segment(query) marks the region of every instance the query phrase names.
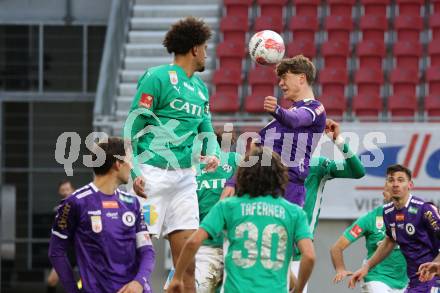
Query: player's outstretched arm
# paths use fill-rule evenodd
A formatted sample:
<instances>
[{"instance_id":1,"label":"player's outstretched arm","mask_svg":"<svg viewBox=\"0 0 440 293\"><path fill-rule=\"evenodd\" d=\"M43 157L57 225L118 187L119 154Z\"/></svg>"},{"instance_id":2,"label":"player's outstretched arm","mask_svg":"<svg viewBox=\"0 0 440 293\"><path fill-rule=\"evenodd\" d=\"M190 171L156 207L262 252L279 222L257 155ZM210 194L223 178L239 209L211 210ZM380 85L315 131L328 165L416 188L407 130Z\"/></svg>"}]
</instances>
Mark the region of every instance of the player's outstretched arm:
<instances>
[{"instance_id":1,"label":"player's outstretched arm","mask_svg":"<svg viewBox=\"0 0 440 293\"><path fill-rule=\"evenodd\" d=\"M312 125L314 121L314 117L315 113L312 114L313 110L301 107L295 110L288 110L284 109L277 104L277 99L272 96L267 96L264 101L264 110L269 113L278 121L282 124L290 128L306 127Z\"/></svg>"},{"instance_id":2,"label":"player's outstretched arm","mask_svg":"<svg viewBox=\"0 0 440 293\"><path fill-rule=\"evenodd\" d=\"M294 293L302 292L309 279L313 269L316 257L312 240L308 238L303 239L298 241L297 245L301 253L301 258L298 276L298 281L294 289Z\"/></svg>"},{"instance_id":3,"label":"player's outstretched arm","mask_svg":"<svg viewBox=\"0 0 440 293\"><path fill-rule=\"evenodd\" d=\"M343 257L343 251L351 244L349 240L343 236L341 236L331 248L330 251L332 262L336 272L336 274L333 280L334 283L338 283L342 281L344 278L353 274L351 271L347 271L345 265Z\"/></svg>"},{"instance_id":4,"label":"player's outstretched arm","mask_svg":"<svg viewBox=\"0 0 440 293\"><path fill-rule=\"evenodd\" d=\"M207 232L203 228L199 228L196 232L194 232L191 236L186 242L178 259L174 275L172 280L167 290L168 293L178 293L183 292L183 277L185 272L188 265L194 257L197 251L201 245L203 241L209 237Z\"/></svg>"}]
</instances>

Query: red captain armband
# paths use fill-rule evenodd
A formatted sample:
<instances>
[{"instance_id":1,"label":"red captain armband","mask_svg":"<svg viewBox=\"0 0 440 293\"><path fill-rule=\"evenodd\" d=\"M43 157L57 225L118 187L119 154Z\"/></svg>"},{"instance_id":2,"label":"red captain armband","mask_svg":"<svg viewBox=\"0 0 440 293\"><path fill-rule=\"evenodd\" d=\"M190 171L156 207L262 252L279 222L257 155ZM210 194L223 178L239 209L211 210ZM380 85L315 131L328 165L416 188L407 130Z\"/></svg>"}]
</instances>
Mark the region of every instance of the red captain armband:
<instances>
[{"instance_id":1,"label":"red captain armband","mask_svg":"<svg viewBox=\"0 0 440 293\"><path fill-rule=\"evenodd\" d=\"M349 234L356 238L358 238L361 233L362 233L363 229L357 225L356 225L350 230Z\"/></svg>"},{"instance_id":2,"label":"red captain armband","mask_svg":"<svg viewBox=\"0 0 440 293\"><path fill-rule=\"evenodd\" d=\"M153 104L154 98L155 97L151 95L146 93L142 93L139 102L138 106L150 109Z\"/></svg>"}]
</instances>

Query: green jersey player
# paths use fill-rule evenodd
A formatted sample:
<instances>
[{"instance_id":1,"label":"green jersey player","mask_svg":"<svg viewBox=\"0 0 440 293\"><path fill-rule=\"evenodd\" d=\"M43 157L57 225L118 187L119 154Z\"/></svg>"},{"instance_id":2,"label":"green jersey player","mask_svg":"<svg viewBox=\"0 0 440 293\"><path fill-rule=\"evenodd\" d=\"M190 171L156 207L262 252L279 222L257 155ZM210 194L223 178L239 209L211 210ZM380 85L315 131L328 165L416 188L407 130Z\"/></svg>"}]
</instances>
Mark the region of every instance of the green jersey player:
<instances>
[{"instance_id":1,"label":"green jersey player","mask_svg":"<svg viewBox=\"0 0 440 293\"><path fill-rule=\"evenodd\" d=\"M358 219L350 226L345 230L343 234L332 247L330 251L332 259L336 272L334 282L337 283L341 281L347 276L353 273L346 270L343 258L343 252L348 246L365 235L367 252L367 259L371 258L379 245L385 239L385 227L383 219L383 206L379 206ZM403 293L408 282L408 278L406 272L406 261L400 250L399 246L395 246L391 254L382 262L369 271L364 280L362 287L363 292L374 293L390 292L397 293ZM391 202L391 196L389 192L384 192L384 204Z\"/></svg>"},{"instance_id":2,"label":"green jersey player","mask_svg":"<svg viewBox=\"0 0 440 293\"><path fill-rule=\"evenodd\" d=\"M224 230L225 252L225 276L221 291L228 292L242 292L251 288L251 292L288 292L289 288L287 277L294 244L298 246L302 255L299 277L294 292L301 292L312 271L315 257L312 241L312 235L308 226L306 216L300 207L285 200L282 196L288 180L286 167L282 164L279 155L266 148L254 147L243 161L248 162L251 156L258 159L256 163L249 167L239 167L237 174L237 196L220 201L213 207L202 223L200 228L187 241L179 258L173 279L167 292L183 292L183 273L187 267L187 263L194 255L205 239L218 237ZM271 161L271 165L262 164L263 156L267 156Z\"/></svg>"},{"instance_id":3,"label":"green jersey player","mask_svg":"<svg viewBox=\"0 0 440 293\"><path fill-rule=\"evenodd\" d=\"M208 137L204 160L207 171L214 170L218 164L218 150L209 112L209 97L207 87L195 73L203 71L205 67L207 41L211 35L211 30L203 21L192 17L188 17L173 24L165 36L163 43L169 53L174 53L174 63L151 68L139 79L137 92L134 98L131 109L124 127L124 136L130 138L134 156L133 180L133 189L139 196L147 198L141 200L143 211L150 233L158 236L163 235L169 240L174 264L176 262L185 240L199 227L195 172L193 168L200 156L194 152L194 146ZM185 278L185 286L188 292L195 292L194 267L194 260L188 268Z\"/></svg>"}]
</instances>

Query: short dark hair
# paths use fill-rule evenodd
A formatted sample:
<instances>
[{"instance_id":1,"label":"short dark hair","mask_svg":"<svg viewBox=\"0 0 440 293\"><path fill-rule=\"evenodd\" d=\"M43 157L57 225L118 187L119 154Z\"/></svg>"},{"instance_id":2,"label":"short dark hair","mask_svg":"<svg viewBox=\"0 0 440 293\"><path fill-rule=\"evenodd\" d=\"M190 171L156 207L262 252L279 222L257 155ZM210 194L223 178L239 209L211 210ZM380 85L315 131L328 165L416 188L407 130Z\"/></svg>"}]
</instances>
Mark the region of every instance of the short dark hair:
<instances>
[{"instance_id":1,"label":"short dark hair","mask_svg":"<svg viewBox=\"0 0 440 293\"><path fill-rule=\"evenodd\" d=\"M191 16L184 19L180 20L172 25L170 29L166 34L163 43L164 46L170 54L173 53L177 55L182 55L188 53L193 47L198 46L203 44L211 37L212 33L210 28L206 24L203 20Z\"/></svg>"},{"instance_id":2,"label":"short dark hair","mask_svg":"<svg viewBox=\"0 0 440 293\"><path fill-rule=\"evenodd\" d=\"M276 198L283 195L288 181L288 176L287 169L281 161L281 159L279 155L268 148L256 146L255 145L245 157L244 162L249 161L250 156L258 156L258 162L250 167L239 167L237 173L237 196L243 196L244 194L248 194L252 197L267 195L270 195ZM263 156L271 156L271 163L269 166L265 166L262 162Z\"/></svg>"},{"instance_id":3,"label":"short dark hair","mask_svg":"<svg viewBox=\"0 0 440 293\"><path fill-rule=\"evenodd\" d=\"M105 153L105 162L101 166L97 167L93 167L94 174L99 175L103 175L107 174L112 167L116 161L122 162L123 160L117 157L119 156L123 157L126 155L124 141L122 138L116 137L109 137L107 142L102 142L98 144L98 147L102 149ZM91 152L93 162L98 158L95 152Z\"/></svg>"},{"instance_id":4,"label":"short dark hair","mask_svg":"<svg viewBox=\"0 0 440 293\"><path fill-rule=\"evenodd\" d=\"M63 180L59 181L58 185L58 190L62 185L66 184L70 184L73 189L73 185L69 179L64 178L65 179L61 179Z\"/></svg>"},{"instance_id":5,"label":"short dark hair","mask_svg":"<svg viewBox=\"0 0 440 293\"><path fill-rule=\"evenodd\" d=\"M388 166L386 173L386 175L392 175L397 172L404 172L407 176L410 181L412 178L412 173L409 169L402 165L398 164L396 164Z\"/></svg>"},{"instance_id":6,"label":"short dark hair","mask_svg":"<svg viewBox=\"0 0 440 293\"><path fill-rule=\"evenodd\" d=\"M283 59L276 67L276 71L278 78L285 74L289 72L295 74L305 74L307 82L311 86L315 82L316 74L316 69L312 61L308 58L302 55L297 55L296 57Z\"/></svg>"}]
</instances>

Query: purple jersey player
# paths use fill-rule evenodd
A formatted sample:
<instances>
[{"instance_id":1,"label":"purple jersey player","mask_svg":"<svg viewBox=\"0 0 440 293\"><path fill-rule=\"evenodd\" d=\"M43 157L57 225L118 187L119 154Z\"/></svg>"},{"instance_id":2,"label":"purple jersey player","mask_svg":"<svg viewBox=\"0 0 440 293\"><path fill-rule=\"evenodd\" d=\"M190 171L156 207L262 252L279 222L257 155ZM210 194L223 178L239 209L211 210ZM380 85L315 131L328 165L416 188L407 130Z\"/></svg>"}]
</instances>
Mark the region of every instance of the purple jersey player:
<instances>
[{"instance_id":1,"label":"purple jersey player","mask_svg":"<svg viewBox=\"0 0 440 293\"><path fill-rule=\"evenodd\" d=\"M94 167L95 178L93 182L79 189L61 203L58 209L52 231L49 249L49 258L67 292L79 292L74 279L72 270L66 254L69 245L74 245L78 265L83 286L82 292L98 293L103 292L151 292L149 280L154 265L155 255L145 222L140 211L140 205L137 198L117 189L120 184L126 184L130 175L131 165L128 161L120 159L125 157L124 142L119 138L109 138L108 142L99 144L99 148L93 155L95 160L97 151L105 152L105 161L101 167Z\"/></svg>"},{"instance_id":2,"label":"purple jersey player","mask_svg":"<svg viewBox=\"0 0 440 293\"><path fill-rule=\"evenodd\" d=\"M410 190L413 185L411 178L411 171L400 165L391 165L387 170L386 190L390 193L393 201L384 206L383 217L386 230L386 236L383 242L377 249L375 253L361 269L355 273L350 281L349 287L354 287L357 281L364 277L369 269L373 267L384 259L392 250L397 243L407 262L407 274L410 280L409 284L405 292L410 293L416 293L437 292L440 288L439 279L436 277L429 281L425 282L421 282L417 273L420 265L424 263L433 261L439 254L439 249L440 217L437 207L432 204L410 194Z\"/></svg>"},{"instance_id":3,"label":"purple jersey player","mask_svg":"<svg viewBox=\"0 0 440 293\"><path fill-rule=\"evenodd\" d=\"M289 182L285 192L286 199L301 206L304 204L305 192L304 182L308 174L310 157L316 146L325 128L326 122L326 116L324 107L320 102L314 99L313 91L311 87L315 79L316 70L312 62L301 54L289 59L285 59L277 65L276 72L280 80L279 85L283 93L283 98L293 103L290 109L285 109L279 106L275 97L269 96L265 98L264 105L264 109L272 115L275 119L262 129L259 133L261 140L255 143L271 148L280 155L284 163L288 166Z\"/></svg>"}]
</instances>

